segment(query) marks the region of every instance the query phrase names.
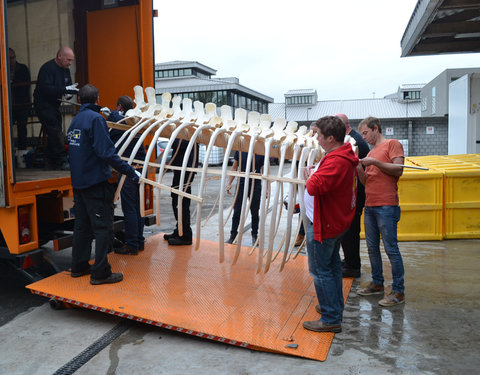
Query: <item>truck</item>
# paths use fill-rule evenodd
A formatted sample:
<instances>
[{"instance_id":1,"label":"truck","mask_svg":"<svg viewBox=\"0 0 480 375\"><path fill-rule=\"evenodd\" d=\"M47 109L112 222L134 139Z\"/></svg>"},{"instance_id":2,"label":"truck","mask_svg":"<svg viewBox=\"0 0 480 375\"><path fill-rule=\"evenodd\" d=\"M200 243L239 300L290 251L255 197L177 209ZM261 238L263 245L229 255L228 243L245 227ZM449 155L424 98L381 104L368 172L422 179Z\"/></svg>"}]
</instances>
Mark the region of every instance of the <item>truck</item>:
<instances>
[{"instance_id":1,"label":"truck","mask_svg":"<svg viewBox=\"0 0 480 375\"><path fill-rule=\"evenodd\" d=\"M6 262L31 280L56 271L55 265L46 258L44 245L52 240L54 250L58 251L70 247L74 220L73 193L69 171L43 170L43 158L46 142L45 133L36 115L32 104L28 102L27 150L18 150L18 130L13 118L12 73L9 57L9 49L15 50L17 62L27 65L31 76L30 89L32 94L40 67L46 62L54 58L58 49L63 46L70 46L75 54L75 60L70 69L73 81L80 87L87 83L93 84L100 91L100 104L114 109L119 95L132 95L134 85L154 86L153 34L153 21L154 13L152 0L66 0L59 2L55 0L8 0L0 2L0 118L1 124L0 141L1 145L0 162L0 259ZM64 135L79 106L71 101L62 103L61 108ZM146 215L152 214L153 191L146 187ZM118 219L115 230L121 229L122 222Z\"/></svg>"}]
</instances>

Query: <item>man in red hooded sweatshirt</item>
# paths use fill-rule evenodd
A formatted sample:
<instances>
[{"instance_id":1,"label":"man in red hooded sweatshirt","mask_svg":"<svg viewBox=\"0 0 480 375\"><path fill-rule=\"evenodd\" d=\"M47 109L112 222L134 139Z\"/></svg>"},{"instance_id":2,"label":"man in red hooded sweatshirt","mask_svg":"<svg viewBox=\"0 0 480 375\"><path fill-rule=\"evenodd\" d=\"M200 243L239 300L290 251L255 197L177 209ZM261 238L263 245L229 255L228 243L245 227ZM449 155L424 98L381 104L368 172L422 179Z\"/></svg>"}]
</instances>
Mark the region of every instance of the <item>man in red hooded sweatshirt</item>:
<instances>
[{"instance_id":1,"label":"man in red hooded sweatshirt","mask_svg":"<svg viewBox=\"0 0 480 375\"><path fill-rule=\"evenodd\" d=\"M309 270L314 280L314 284L319 304L315 309L322 315L319 320L303 322L303 328L319 332L341 332L341 326L344 304L342 281L342 270L339 250L342 238L350 226L354 217L356 208L357 178L356 167L359 162L349 143L344 143L346 128L342 120L334 116L326 116L316 121L312 129L317 135L320 146L325 150L325 155L317 166L307 166L305 174L307 180L305 198L306 215L310 221L307 230L307 247Z\"/></svg>"}]
</instances>

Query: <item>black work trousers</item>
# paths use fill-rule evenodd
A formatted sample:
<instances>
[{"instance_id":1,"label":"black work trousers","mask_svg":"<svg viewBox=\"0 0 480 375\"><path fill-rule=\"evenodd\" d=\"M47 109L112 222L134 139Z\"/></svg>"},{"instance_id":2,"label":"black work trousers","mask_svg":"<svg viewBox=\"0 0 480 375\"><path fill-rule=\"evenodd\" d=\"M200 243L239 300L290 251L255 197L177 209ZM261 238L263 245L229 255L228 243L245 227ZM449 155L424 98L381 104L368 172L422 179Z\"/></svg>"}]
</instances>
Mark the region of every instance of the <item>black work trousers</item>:
<instances>
[{"instance_id":1,"label":"black work trousers","mask_svg":"<svg viewBox=\"0 0 480 375\"><path fill-rule=\"evenodd\" d=\"M343 250L345 263L344 267L348 269L361 269L360 250L360 230L361 220L360 220L362 212L356 212L353 220L349 229L345 233L342 239L341 244Z\"/></svg>"},{"instance_id":2,"label":"black work trousers","mask_svg":"<svg viewBox=\"0 0 480 375\"><path fill-rule=\"evenodd\" d=\"M190 207L191 199L185 198L185 196L182 200L182 222L183 236L180 237L187 240L192 240L192 235L190 211ZM174 233L178 234L178 204L179 196L173 192L171 193L172 203L172 207L175 218L177 222L175 227ZM193 181L195 174L194 172L186 172L182 191L191 194L191 184ZM175 169L173 173L172 187L178 190L180 182L181 171Z\"/></svg>"},{"instance_id":3,"label":"black work trousers","mask_svg":"<svg viewBox=\"0 0 480 375\"><path fill-rule=\"evenodd\" d=\"M254 186L254 190L252 199L250 207L251 219L251 231L252 237L257 237L258 233L259 215L260 202L261 192L261 181L255 181ZM244 183L242 178L239 183L238 191L234 205L234 210L233 212L231 234L230 237L233 238L237 236L238 232L238 228L240 221L244 190ZM250 179L248 195L247 195L250 200L252 182Z\"/></svg>"},{"instance_id":4,"label":"black work trousers","mask_svg":"<svg viewBox=\"0 0 480 375\"><path fill-rule=\"evenodd\" d=\"M43 129L47 135L47 148L46 157L48 162L54 166L58 166L67 161L65 147L65 140L62 128L62 117L59 108L52 107L47 105L37 105L35 107L36 113L42 125Z\"/></svg>"},{"instance_id":5,"label":"black work trousers","mask_svg":"<svg viewBox=\"0 0 480 375\"><path fill-rule=\"evenodd\" d=\"M74 189L74 208L75 220L73 237L72 256L72 272L82 272L88 268L92 249L92 240L95 239L95 262L91 269L91 279L102 279L108 277L112 274L111 267L108 261L107 255L112 246L114 233L113 229L114 217L114 186L106 181L84 189Z\"/></svg>"}]
</instances>

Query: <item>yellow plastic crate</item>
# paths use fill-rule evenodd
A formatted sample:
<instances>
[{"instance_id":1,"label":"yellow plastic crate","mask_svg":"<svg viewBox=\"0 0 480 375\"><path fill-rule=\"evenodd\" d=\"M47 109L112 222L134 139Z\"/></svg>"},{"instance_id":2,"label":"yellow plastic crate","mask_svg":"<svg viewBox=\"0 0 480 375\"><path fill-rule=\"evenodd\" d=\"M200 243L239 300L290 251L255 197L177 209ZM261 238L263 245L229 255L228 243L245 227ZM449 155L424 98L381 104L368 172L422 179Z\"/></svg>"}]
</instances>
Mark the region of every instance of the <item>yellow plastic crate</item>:
<instances>
[{"instance_id":1,"label":"yellow plastic crate","mask_svg":"<svg viewBox=\"0 0 480 375\"><path fill-rule=\"evenodd\" d=\"M449 239L462 238L480 238L480 165L468 167L460 167L457 169L448 169L444 171L445 177L445 238Z\"/></svg>"},{"instance_id":2,"label":"yellow plastic crate","mask_svg":"<svg viewBox=\"0 0 480 375\"><path fill-rule=\"evenodd\" d=\"M421 170L405 169L403 174L398 183L398 189L401 211L401 216L398 226L397 236L399 241L443 240L443 173L439 171L433 170L425 171ZM361 222L361 238L365 238L363 214ZM406 164L410 163L407 159Z\"/></svg>"},{"instance_id":3,"label":"yellow plastic crate","mask_svg":"<svg viewBox=\"0 0 480 375\"><path fill-rule=\"evenodd\" d=\"M398 224L398 241L404 241L433 240L439 240L443 239L443 173L436 170L430 170L426 171L420 170L405 169L403 174L398 183L398 191L401 210L401 218Z\"/></svg>"}]
</instances>

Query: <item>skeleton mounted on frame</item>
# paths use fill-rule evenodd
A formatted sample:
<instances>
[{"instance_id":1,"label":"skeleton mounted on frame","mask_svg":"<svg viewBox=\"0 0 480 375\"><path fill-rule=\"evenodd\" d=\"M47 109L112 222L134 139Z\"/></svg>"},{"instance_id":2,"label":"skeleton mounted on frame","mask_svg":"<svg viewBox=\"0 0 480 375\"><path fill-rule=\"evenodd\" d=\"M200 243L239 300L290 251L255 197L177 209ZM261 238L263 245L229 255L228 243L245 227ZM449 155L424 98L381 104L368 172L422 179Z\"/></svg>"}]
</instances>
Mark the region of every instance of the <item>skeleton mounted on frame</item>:
<instances>
[{"instance_id":1,"label":"skeleton mounted on frame","mask_svg":"<svg viewBox=\"0 0 480 375\"><path fill-rule=\"evenodd\" d=\"M298 199L300 206L300 218L292 234L292 225L296 196L303 197L305 182L303 175L304 168L319 161L324 154L314 134L304 126L298 127L296 122L278 118L272 123L270 115L236 108L234 117L230 106L223 105L218 116L216 105L212 103L205 104L187 98L173 97L168 93L164 93L160 105L156 101L155 91L152 87L145 88L146 102L142 86L134 86L135 108L125 114L126 126L108 122L108 126L124 129L124 133L115 146L123 144L118 153L120 157L131 142L136 142L130 157L125 159L130 165L134 162L143 166L140 187L141 214L145 216L144 203L144 185L148 184L157 190L155 204L156 223L160 226L160 191L165 190L179 195L178 206L179 235L182 235L182 198L188 198L196 202L195 249L199 249L202 224L202 204L205 200L207 175L221 175L218 204L219 262L225 261L224 230L224 206L227 178L232 175L244 178L246 187L250 180L261 180L261 196L254 199L260 199L259 228L258 239L249 253L257 252L257 272L268 272L272 263L283 250L280 266L280 272L289 260L297 256L302 246L295 252L295 239L299 231L301 222L305 220L303 199ZM242 247L242 235L249 209L248 189L244 189L238 233L232 263L236 264ZM167 165L167 156L176 137L189 142L181 167ZM229 157L232 151L248 152L245 172L234 172L227 170ZM206 148L203 167L186 167L190 154L196 150L194 143L204 144ZM189 170L200 174L197 195L186 193L181 187L185 185L185 175ZM287 224L280 243L275 246L275 238L279 233L284 189L288 191ZM222 170L208 168L208 161L214 146L225 149ZM166 170L181 168L180 187L176 189L165 185L163 181ZM170 139L158 163L150 161L159 137ZM266 156L262 174L249 172L255 154ZM149 141L145 162L133 159L137 150L143 145L148 136ZM270 158L279 158L278 174L271 175ZM148 168L156 168L158 172L156 181L149 179L147 175ZM117 201L124 177L120 181L115 197ZM356 148L354 139L346 135L346 139ZM291 161L290 168L286 170L286 161ZM205 220L210 220L211 212ZM267 222L269 227L266 233Z\"/></svg>"}]
</instances>

